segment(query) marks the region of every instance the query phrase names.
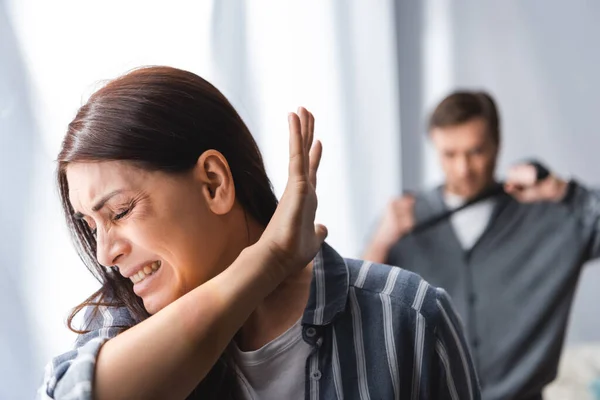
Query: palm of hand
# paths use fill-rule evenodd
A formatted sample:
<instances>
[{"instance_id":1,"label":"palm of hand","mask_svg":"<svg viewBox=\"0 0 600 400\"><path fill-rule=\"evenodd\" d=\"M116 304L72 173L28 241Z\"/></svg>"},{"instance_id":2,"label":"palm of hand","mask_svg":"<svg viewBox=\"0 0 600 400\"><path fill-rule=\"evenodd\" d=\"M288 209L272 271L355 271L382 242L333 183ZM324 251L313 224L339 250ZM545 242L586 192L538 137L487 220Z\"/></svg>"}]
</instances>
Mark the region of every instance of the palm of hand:
<instances>
[{"instance_id":1,"label":"palm of hand","mask_svg":"<svg viewBox=\"0 0 600 400\"><path fill-rule=\"evenodd\" d=\"M300 108L298 114L291 113L289 117L290 133L290 154L288 182L276 211L261 238L263 242L277 261L279 272L285 276L305 266L315 257L327 234L326 227L314 223L318 203L316 192L316 176L322 153L322 146L318 140L313 146L314 130L314 117L305 108Z\"/></svg>"}]
</instances>

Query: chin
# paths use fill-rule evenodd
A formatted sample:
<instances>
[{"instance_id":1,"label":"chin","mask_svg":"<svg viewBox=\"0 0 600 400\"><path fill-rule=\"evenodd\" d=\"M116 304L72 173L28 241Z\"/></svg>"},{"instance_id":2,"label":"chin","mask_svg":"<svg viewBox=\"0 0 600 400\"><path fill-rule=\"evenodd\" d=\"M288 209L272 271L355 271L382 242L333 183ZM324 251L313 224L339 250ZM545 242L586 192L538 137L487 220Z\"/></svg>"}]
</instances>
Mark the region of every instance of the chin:
<instances>
[{"instance_id":1,"label":"chin","mask_svg":"<svg viewBox=\"0 0 600 400\"><path fill-rule=\"evenodd\" d=\"M471 191L470 192L466 197L470 199L478 196L484 192L485 188L478 188Z\"/></svg>"},{"instance_id":2,"label":"chin","mask_svg":"<svg viewBox=\"0 0 600 400\"><path fill-rule=\"evenodd\" d=\"M155 295L150 295L145 298L143 298L143 301L144 307L148 313L152 315L155 314L168 305L168 302L164 301L163 301Z\"/></svg>"},{"instance_id":3,"label":"chin","mask_svg":"<svg viewBox=\"0 0 600 400\"><path fill-rule=\"evenodd\" d=\"M459 187L453 192L457 195L465 199L470 199L478 195L482 192L482 189L478 188L470 187Z\"/></svg>"}]
</instances>

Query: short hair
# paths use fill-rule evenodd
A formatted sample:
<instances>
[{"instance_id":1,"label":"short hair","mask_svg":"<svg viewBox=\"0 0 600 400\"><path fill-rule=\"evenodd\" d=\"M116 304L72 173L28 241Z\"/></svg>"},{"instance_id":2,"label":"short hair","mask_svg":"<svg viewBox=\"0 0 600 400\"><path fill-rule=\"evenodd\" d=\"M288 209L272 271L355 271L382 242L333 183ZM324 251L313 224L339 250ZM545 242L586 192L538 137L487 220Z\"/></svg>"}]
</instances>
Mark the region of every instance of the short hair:
<instances>
[{"instance_id":1,"label":"short hair","mask_svg":"<svg viewBox=\"0 0 600 400\"><path fill-rule=\"evenodd\" d=\"M463 124L475 118L482 118L487 124L489 133L497 145L500 140L500 125L498 109L494 100L491 95L483 91L458 91L451 94L441 101L430 116L428 127L429 132L434 128L441 128Z\"/></svg>"}]
</instances>

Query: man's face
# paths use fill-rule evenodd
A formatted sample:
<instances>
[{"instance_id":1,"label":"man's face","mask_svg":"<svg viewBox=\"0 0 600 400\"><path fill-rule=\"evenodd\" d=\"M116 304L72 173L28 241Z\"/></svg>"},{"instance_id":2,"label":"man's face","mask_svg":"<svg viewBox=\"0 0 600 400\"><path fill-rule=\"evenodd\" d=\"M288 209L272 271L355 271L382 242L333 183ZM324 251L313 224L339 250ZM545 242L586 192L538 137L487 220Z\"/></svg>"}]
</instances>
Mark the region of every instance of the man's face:
<instances>
[{"instance_id":1,"label":"man's face","mask_svg":"<svg viewBox=\"0 0 600 400\"><path fill-rule=\"evenodd\" d=\"M432 128L431 138L439 156L446 180L446 191L468 199L476 196L489 186L494 181L494 173L498 151L498 145L488 131L487 123L481 118L475 118L462 124L453 126Z\"/></svg>"}]
</instances>

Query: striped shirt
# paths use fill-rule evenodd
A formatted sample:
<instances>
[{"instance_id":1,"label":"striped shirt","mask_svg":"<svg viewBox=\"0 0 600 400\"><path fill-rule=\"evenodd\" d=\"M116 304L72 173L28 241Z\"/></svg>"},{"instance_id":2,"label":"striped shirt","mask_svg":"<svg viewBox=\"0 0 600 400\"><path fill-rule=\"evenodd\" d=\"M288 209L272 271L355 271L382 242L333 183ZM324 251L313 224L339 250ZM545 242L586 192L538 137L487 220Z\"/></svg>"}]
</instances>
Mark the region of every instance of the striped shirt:
<instances>
[{"instance_id":1,"label":"striped shirt","mask_svg":"<svg viewBox=\"0 0 600 400\"><path fill-rule=\"evenodd\" d=\"M325 399L372 400L381 399L428 399L475 400L480 399L479 385L461 324L445 291L431 286L415 274L396 267L343 258L325 243L315 260L309 300L302 318L302 338L314 348L306 361L306 375L297 378L305 381L305 400ZM78 338L75 349L54 359L47 367L45 380L38 392L38 399L90 399L95 360L101 344L120 333L114 325L129 326L134 323L126 310L121 308L104 308L94 323L96 329Z\"/></svg>"}]
</instances>

